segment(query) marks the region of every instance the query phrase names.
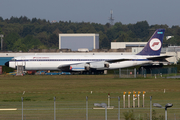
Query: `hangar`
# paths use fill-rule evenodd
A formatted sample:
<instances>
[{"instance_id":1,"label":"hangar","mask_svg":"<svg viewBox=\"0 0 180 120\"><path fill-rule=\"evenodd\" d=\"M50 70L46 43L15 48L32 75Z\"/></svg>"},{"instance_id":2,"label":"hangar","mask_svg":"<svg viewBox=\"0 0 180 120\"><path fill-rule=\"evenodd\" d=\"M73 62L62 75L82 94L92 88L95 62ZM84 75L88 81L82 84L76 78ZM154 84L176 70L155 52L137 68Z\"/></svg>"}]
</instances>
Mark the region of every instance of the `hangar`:
<instances>
[{"instance_id":1,"label":"hangar","mask_svg":"<svg viewBox=\"0 0 180 120\"><path fill-rule=\"evenodd\" d=\"M127 47L142 47L142 48L148 43L146 42L111 42L111 49L121 49L122 48L123 49Z\"/></svg>"},{"instance_id":2,"label":"hangar","mask_svg":"<svg viewBox=\"0 0 180 120\"><path fill-rule=\"evenodd\" d=\"M98 49L99 49L99 34L59 34L59 49L71 49L73 51L78 51L79 48L84 48L89 50Z\"/></svg>"},{"instance_id":3,"label":"hangar","mask_svg":"<svg viewBox=\"0 0 180 120\"><path fill-rule=\"evenodd\" d=\"M140 52L144 47L147 43L148 42L111 42L111 49L125 49L130 48L132 53L132 54L136 54Z\"/></svg>"}]
</instances>

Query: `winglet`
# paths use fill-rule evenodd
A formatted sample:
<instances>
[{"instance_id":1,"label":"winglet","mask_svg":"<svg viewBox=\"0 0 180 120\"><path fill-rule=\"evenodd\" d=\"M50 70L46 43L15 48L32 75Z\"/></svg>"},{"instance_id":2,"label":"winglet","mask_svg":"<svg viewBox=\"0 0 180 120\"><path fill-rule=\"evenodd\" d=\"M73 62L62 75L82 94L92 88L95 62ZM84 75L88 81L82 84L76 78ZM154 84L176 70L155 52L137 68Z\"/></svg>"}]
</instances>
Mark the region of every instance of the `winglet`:
<instances>
[{"instance_id":1,"label":"winglet","mask_svg":"<svg viewBox=\"0 0 180 120\"><path fill-rule=\"evenodd\" d=\"M163 40L165 29L157 29L152 36L146 45L141 52L140 52L136 55L160 55L162 45L163 41Z\"/></svg>"}]
</instances>

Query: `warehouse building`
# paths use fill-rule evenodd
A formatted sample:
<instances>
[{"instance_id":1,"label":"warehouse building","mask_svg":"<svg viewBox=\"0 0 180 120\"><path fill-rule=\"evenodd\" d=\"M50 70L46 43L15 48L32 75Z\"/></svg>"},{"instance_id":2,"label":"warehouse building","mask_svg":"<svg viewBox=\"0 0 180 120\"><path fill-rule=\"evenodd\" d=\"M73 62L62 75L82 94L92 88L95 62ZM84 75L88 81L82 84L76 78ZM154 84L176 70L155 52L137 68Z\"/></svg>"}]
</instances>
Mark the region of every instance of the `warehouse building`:
<instances>
[{"instance_id":1,"label":"warehouse building","mask_svg":"<svg viewBox=\"0 0 180 120\"><path fill-rule=\"evenodd\" d=\"M111 42L111 49L131 49L129 50L133 53L131 54L136 54L140 52L144 47L147 43L148 42Z\"/></svg>"},{"instance_id":2,"label":"warehouse building","mask_svg":"<svg viewBox=\"0 0 180 120\"><path fill-rule=\"evenodd\" d=\"M71 49L73 51L78 51L78 49L82 49L81 48L90 50L90 51L94 49L99 49L99 34L59 34L59 49Z\"/></svg>"}]
</instances>

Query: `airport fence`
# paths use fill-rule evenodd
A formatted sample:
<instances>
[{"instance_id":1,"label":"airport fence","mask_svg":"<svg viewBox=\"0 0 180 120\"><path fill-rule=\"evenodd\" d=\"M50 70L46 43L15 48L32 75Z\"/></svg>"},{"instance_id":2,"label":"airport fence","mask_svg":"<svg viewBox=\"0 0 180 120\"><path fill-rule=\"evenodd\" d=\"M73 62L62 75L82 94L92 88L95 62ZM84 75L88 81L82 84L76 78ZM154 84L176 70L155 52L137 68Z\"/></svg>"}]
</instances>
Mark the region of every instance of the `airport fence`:
<instances>
[{"instance_id":1,"label":"airport fence","mask_svg":"<svg viewBox=\"0 0 180 120\"><path fill-rule=\"evenodd\" d=\"M137 76L135 75L137 75L136 71L136 67L135 69L119 69L114 71L114 77L117 78L136 78Z\"/></svg>"},{"instance_id":2,"label":"airport fence","mask_svg":"<svg viewBox=\"0 0 180 120\"><path fill-rule=\"evenodd\" d=\"M140 78L138 77L144 78L148 77L155 78L159 78L171 76L176 76L177 74L177 67L161 68L145 68L141 67L140 69L136 70L136 68L132 69L119 69L114 71L114 77L117 78L138 78L136 77Z\"/></svg>"},{"instance_id":3,"label":"airport fence","mask_svg":"<svg viewBox=\"0 0 180 120\"><path fill-rule=\"evenodd\" d=\"M144 107L142 107L142 99L141 99L139 108L137 106L138 102L136 98L135 102L135 106L134 108L132 107L133 103L132 102L134 101L130 101L131 106L128 109L128 103L127 99L123 100L123 96L122 93L119 100L117 94L113 94L113 96L109 97L104 94L104 100L97 96L89 95L91 96L84 96L84 98L80 100L74 100L76 101L70 100L62 100L67 98L53 98L47 101L28 101L25 97L24 100L11 102L7 101L1 101L0 104L1 107L0 112L0 119L3 120L105 120L125 120L129 119L134 120L150 120L151 117L152 119L153 120L164 120L165 116L164 108L157 108L152 106L152 110L150 109L150 105L154 103L159 103L163 105L164 105L170 101L166 100L159 100L153 99L155 100L150 101L149 96L146 96L144 102ZM173 104L173 108L168 108L168 120L179 120L180 118L180 105L179 101L175 100L170 100ZM107 105L107 109L104 108L99 106L94 106L94 103L106 103ZM110 101L108 100L110 97ZM125 103L125 108L124 106Z\"/></svg>"}]
</instances>

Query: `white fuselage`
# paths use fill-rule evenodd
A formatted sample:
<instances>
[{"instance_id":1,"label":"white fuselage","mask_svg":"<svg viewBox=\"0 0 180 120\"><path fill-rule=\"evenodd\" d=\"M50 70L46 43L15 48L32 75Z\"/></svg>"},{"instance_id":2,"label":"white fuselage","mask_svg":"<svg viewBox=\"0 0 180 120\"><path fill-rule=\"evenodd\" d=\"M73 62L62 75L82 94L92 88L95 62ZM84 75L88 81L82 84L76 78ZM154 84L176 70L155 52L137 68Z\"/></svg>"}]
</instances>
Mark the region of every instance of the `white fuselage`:
<instances>
[{"instance_id":1,"label":"white fuselage","mask_svg":"<svg viewBox=\"0 0 180 120\"><path fill-rule=\"evenodd\" d=\"M85 65L87 63L96 63L93 65L89 67L95 68L99 65L109 60L130 59L126 61L116 62L110 63L112 62L108 62L108 68L99 68L99 70L108 69L113 69L124 68L139 65L153 62L152 61L146 59L146 58L151 56L130 55L31 55L29 56L22 56L13 58L10 62L9 60L9 67L14 68L15 68L20 65L24 66L25 70L60 70L58 67L62 66L78 64L83 64ZM80 69L80 71L84 71L79 68L77 71ZM97 68L98 70L98 67Z\"/></svg>"}]
</instances>

